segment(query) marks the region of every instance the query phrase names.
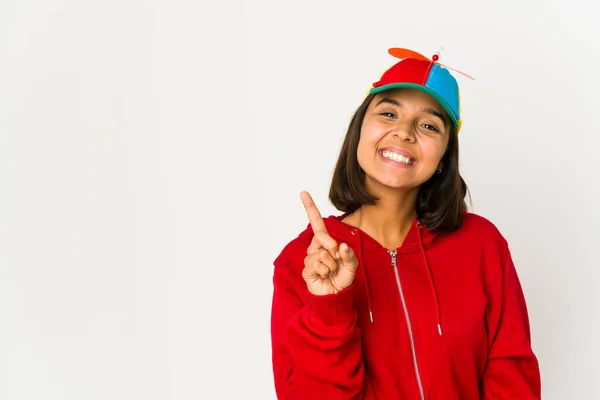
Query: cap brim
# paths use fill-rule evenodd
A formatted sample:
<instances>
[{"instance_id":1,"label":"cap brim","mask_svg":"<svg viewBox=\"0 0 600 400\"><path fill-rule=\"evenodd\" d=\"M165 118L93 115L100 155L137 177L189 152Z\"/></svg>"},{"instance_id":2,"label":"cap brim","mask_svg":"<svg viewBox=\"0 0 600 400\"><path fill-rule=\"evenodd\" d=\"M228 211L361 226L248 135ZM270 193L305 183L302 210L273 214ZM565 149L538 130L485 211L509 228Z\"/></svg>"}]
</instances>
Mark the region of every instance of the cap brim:
<instances>
[{"instance_id":1,"label":"cap brim","mask_svg":"<svg viewBox=\"0 0 600 400\"><path fill-rule=\"evenodd\" d=\"M459 126L459 122L452 109L446 101L437 93L433 90L428 87L421 85L410 83L393 83L395 84L390 84L372 88L370 91L371 95L392 89L401 88L410 88L419 90L424 92L428 94L434 98L443 107L450 117L455 126L457 127Z\"/></svg>"}]
</instances>

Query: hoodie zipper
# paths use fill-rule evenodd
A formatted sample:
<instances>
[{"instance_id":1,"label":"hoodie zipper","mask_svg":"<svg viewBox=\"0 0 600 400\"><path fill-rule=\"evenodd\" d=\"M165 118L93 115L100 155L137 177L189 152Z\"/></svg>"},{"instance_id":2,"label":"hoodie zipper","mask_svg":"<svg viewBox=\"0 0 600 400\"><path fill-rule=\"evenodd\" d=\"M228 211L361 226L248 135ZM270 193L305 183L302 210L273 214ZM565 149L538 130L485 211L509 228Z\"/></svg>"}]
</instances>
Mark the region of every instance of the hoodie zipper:
<instances>
[{"instance_id":1,"label":"hoodie zipper","mask_svg":"<svg viewBox=\"0 0 600 400\"><path fill-rule=\"evenodd\" d=\"M415 371L416 378L421 400L425 400L424 391L419 369L417 360L414 337L411 323L406 302L403 291L397 266L397 250L389 250L391 257L391 264L393 268L398 289L405 317L409 338L411 349L413 364Z\"/></svg>"}]
</instances>

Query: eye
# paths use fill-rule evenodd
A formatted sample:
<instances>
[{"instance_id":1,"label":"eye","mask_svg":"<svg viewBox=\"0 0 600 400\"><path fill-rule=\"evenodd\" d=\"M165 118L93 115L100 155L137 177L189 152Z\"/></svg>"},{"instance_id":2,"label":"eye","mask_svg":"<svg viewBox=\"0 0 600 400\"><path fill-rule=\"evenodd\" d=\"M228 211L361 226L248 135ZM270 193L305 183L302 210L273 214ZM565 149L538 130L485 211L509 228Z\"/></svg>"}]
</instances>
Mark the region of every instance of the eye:
<instances>
[{"instance_id":1,"label":"eye","mask_svg":"<svg viewBox=\"0 0 600 400\"><path fill-rule=\"evenodd\" d=\"M396 115L390 112L384 112L380 114L380 115L390 118L396 118Z\"/></svg>"},{"instance_id":2,"label":"eye","mask_svg":"<svg viewBox=\"0 0 600 400\"><path fill-rule=\"evenodd\" d=\"M439 132L439 130L436 126L429 124L424 124L422 125L425 129L430 130L435 132Z\"/></svg>"}]
</instances>

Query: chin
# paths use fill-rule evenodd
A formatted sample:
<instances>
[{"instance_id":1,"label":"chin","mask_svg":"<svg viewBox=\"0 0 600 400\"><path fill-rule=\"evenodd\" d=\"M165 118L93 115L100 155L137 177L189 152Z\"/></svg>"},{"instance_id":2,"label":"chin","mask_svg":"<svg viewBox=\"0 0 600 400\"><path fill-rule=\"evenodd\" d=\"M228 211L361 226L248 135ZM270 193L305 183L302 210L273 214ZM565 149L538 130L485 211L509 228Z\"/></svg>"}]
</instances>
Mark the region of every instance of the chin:
<instances>
[{"instance_id":1,"label":"chin","mask_svg":"<svg viewBox=\"0 0 600 400\"><path fill-rule=\"evenodd\" d=\"M396 190L409 191L418 188L418 186L411 185L407 184L397 183L392 183L385 185L388 188Z\"/></svg>"},{"instance_id":2,"label":"chin","mask_svg":"<svg viewBox=\"0 0 600 400\"><path fill-rule=\"evenodd\" d=\"M408 191L416 188L420 185L415 185L414 183L407 180L400 179L396 179L389 177L375 178L371 176L368 183L368 187L372 188L376 190L384 189L403 190Z\"/></svg>"}]
</instances>

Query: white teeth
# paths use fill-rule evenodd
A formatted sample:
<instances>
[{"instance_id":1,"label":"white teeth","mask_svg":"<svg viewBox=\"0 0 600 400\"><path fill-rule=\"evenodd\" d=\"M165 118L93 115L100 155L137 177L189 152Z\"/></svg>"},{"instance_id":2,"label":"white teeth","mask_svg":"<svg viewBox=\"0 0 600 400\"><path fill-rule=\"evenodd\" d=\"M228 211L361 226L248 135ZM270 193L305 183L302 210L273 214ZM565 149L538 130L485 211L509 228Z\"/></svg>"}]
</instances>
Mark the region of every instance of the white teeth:
<instances>
[{"instance_id":1,"label":"white teeth","mask_svg":"<svg viewBox=\"0 0 600 400\"><path fill-rule=\"evenodd\" d=\"M402 155L389 151L383 151L382 154L384 157L390 159L394 161L403 163L407 165L411 165L411 159Z\"/></svg>"}]
</instances>

